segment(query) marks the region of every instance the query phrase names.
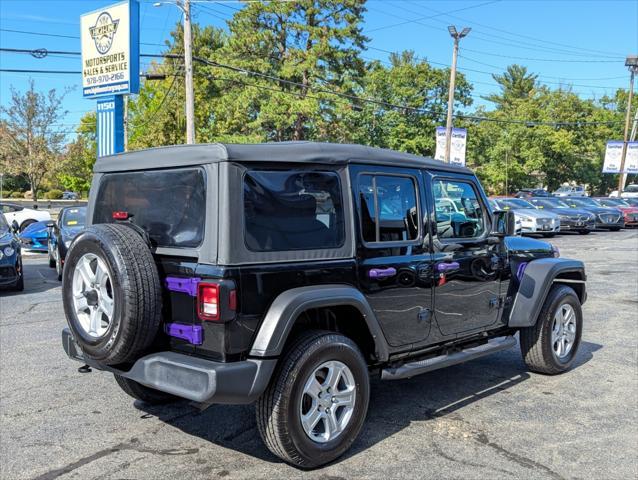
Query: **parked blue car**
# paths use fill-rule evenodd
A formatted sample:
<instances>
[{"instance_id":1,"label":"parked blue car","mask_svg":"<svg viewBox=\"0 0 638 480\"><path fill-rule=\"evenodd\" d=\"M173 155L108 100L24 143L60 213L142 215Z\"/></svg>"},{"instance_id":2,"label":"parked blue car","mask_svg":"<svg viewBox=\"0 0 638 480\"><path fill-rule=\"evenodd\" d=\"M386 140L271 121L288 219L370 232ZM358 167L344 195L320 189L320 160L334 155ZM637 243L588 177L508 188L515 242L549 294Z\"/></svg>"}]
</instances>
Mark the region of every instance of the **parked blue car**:
<instances>
[{"instance_id":1,"label":"parked blue car","mask_svg":"<svg viewBox=\"0 0 638 480\"><path fill-rule=\"evenodd\" d=\"M24 229L19 235L20 242L25 250L39 252L48 252L48 242L49 234L47 225L51 221L40 221L31 224Z\"/></svg>"},{"instance_id":2,"label":"parked blue car","mask_svg":"<svg viewBox=\"0 0 638 480\"><path fill-rule=\"evenodd\" d=\"M49 266L56 269L58 280L62 280L62 272L66 254L74 238L85 228L86 220L86 207L65 207L59 214L57 222L47 222L49 230L49 235L48 256Z\"/></svg>"},{"instance_id":3,"label":"parked blue car","mask_svg":"<svg viewBox=\"0 0 638 480\"><path fill-rule=\"evenodd\" d=\"M9 226L4 215L0 212L0 287L8 287L21 292L24 288L23 270L22 266L21 247L17 237L13 228Z\"/></svg>"}]
</instances>

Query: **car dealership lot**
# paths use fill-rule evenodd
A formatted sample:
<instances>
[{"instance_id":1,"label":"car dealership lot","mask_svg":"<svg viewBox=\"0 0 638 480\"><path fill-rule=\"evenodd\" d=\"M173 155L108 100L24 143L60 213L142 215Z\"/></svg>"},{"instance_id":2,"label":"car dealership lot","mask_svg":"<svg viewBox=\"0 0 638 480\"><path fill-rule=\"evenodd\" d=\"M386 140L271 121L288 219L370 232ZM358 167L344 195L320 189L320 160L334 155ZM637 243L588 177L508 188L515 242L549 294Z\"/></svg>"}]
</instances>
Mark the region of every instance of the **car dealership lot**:
<instances>
[{"instance_id":1,"label":"car dealership lot","mask_svg":"<svg viewBox=\"0 0 638 480\"><path fill-rule=\"evenodd\" d=\"M0 292L0 478L154 479L159 478L436 478L590 478L621 479L638 477L638 330L635 323L638 313L638 231L626 230L619 232L598 232L587 236L563 235L550 240L561 249L562 256L582 259L587 266L589 299L584 307L585 329L576 368L562 376L550 377L527 373L517 348L465 364L399 382L373 381L370 412L362 433L346 456L328 467L310 472L299 471L279 461L266 450L258 436L252 407L215 405L201 412L185 402L167 407L149 407L136 403L117 387L111 375L103 373L78 374L79 364L66 358L60 342L60 331L65 324L58 281L43 256L25 256L25 292Z\"/></svg>"}]
</instances>

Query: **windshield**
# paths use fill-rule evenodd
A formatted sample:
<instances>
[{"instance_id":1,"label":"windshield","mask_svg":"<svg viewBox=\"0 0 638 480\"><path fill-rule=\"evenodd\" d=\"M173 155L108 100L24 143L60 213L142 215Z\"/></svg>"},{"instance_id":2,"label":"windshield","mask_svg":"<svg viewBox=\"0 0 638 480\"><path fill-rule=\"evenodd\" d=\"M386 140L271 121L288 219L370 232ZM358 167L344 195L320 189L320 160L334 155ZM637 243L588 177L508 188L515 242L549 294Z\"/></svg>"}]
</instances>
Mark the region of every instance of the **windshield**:
<instances>
[{"instance_id":1,"label":"windshield","mask_svg":"<svg viewBox=\"0 0 638 480\"><path fill-rule=\"evenodd\" d=\"M571 191L571 187L568 187L564 186L559 188L555 191L560 192L569 192Z\"/></svg>"},{"instance_id":2,"label":"windshield","mask_svg":"<svg viewBox=\"0 0 638 480\"><path fill-rule=\"evenodd\" d=\"M497 202L499 206L504 209L532 209L535 207L530 203L521 199L507 198L509 199L498 199Z\"/></svg>"},{"instance_id":3,"label":"windshield","mask_svg":"<svg viewBox=\"0 0 638 480\"><path fill-rule=\"evenodd\" d=\"M548 198L544 199L536 199L532 201L537 207L542 208L569 208L569 205L562 201L556 198Z\"/></svg>"},{"instance_id":4,"label":"windshield","mask_svg":"<svg viewBox=\"0 0 638 480\"><path fill-rule=\"evenodd\" d=\"M77 208L71 208L64 211L61 220L61 225L65 227L72 228L77 228L84 227L86 222L86 207L79 207Z\"/></svg>"},{"instance_id":5,"label":"windshield","mask_svg":"<svg viewBox=\"0 0 638 480\"><path fill-rule=\"evenodd\" d=\"M3 236L10 232L10 228L8 224L4 215L0 213L0 236Z\"/></svg>"},{"instance_id":6,"label":"windshield","mask_svg":"<svg viewBox=\"0 0 638 480\"><path fill-rule=\"evenodd\" d=\"M582 197L578 198L574 197L575 198L570 198L565 202L569 204L573 207L577 206L592 207L596 207L600 206L596 201L590 198Z\"/></svg>"},{"instance_id":7,"label":"windshield","mask_svg":"<svg viewBox=\"0 0 638 480\"><path fill-rule=\"evenodd\" d=\"M602 198L598 199L599 203L605 206L609 206L613 207L618 206L630 206L625 201L617 198Z\"/></svg>"}]
</instances>

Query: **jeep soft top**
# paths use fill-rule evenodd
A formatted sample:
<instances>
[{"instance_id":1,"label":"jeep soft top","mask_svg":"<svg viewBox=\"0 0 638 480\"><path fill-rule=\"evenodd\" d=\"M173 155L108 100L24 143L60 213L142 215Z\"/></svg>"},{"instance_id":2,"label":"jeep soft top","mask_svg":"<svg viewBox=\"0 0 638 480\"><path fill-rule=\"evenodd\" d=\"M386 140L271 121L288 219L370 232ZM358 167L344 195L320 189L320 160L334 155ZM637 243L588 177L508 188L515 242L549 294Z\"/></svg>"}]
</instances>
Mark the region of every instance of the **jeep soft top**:
<instances>
[{"instance_id":1,"label":"jeep soft top","mask_svg":"<svg viewBox=\"0 0 638 480\"><path fill-rule=\"evenodd\" d=\"M414 155L355 145L288 142L256 145L215 144L158 148L104 158L96 162L87 215L88 226L71 244L63 271L63 299L69 327L62 332L66 354L97 369L112 372L124 391L145 402L162 403L182 398L201 403L257 403L257 422L262 438L271 451L294 466L309 467L325 464L341 455L357 437L367 412L370 373L387 380L406 378L512 347L519 331L523 357L531 370L554 375L568 369L575 359L582 329L581 303L587 298L583 263L561 258L549 243L514 236L514 214L491 210L478 180L470 170Z\"/></svg>"}]
</instances>

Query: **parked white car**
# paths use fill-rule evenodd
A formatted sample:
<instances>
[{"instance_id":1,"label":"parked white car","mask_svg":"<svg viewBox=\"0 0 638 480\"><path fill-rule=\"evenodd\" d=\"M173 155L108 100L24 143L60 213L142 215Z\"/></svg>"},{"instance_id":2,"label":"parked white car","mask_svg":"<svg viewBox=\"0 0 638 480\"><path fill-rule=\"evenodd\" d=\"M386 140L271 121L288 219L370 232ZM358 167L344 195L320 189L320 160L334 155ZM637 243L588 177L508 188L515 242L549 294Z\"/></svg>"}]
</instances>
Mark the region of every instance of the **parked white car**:
<instances>
[{"instance_id":1,"label":"parked white car","mask_svg":"<svg viewBox=\"0 0 638 480\"><path fill-rule=\"evenodd\" d=\"M554 213L537 210L531 203L519 198L497 198L493 200L499 210L513 210L515 218L521 222L521 231L522 235L531 234L540 234L546 237L551 237L560 231L560 217Z\"/></svg>"},{"instance_id":2,"label":"parked white car","mask_svg":"<svg viewBox=\"0 0 638 480\"><path fill-rule=\"evenodd\" d=\"M576 197L584 197L588 196L586 192L585 187L581 186L563 186L558 189L552 193L553 196L560 197L569 197L567 196Z\"/></svg>"},{"instance_id":3,"label":"parked white car","mask_svg":"<svg viewBox=\"0 0 638 480\"><path fill-rule=\"evenodd\" d=\"M621 195L622 198L638 198L638 184L631 184L626 186ZM609 197L618 197L618 192L619 191L615 190L609 194Z\"/></svg>"},{"instance_id":4,"label":"parked white car","mask_svg":"<svg viewBox=\"0 0 638 480\"><path fill-rule=\"evenodd\" d=\"M4 215L8 224L11 225L14 220L18 223L20 231L24 230L29 225L38 221L47 221L51 219L50 212L36 209L27 208L17 204L0 202L0 210Z\"/></svg>"}]
</instances>

